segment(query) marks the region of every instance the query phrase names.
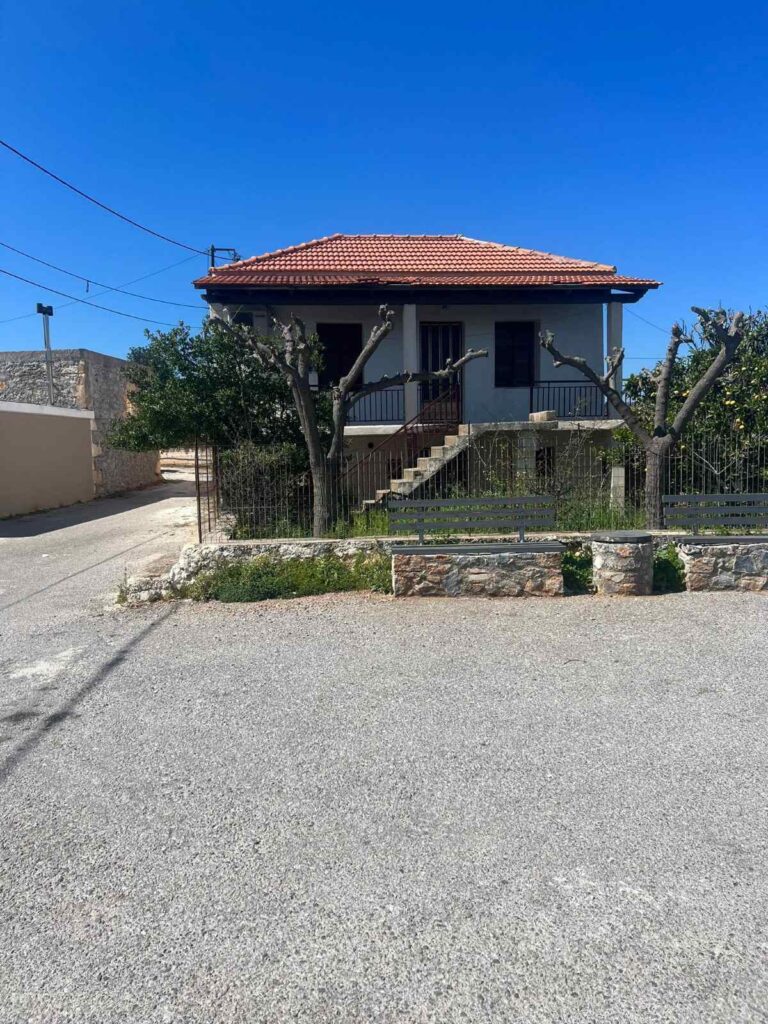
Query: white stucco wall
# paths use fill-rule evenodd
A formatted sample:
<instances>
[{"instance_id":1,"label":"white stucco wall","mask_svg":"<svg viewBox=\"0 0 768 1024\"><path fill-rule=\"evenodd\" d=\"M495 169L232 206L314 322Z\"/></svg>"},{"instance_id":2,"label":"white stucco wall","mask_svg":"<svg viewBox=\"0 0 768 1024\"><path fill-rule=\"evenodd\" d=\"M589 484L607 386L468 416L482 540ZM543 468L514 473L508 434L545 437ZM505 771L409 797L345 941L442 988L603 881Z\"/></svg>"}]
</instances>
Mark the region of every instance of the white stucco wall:
<instances>
[{"instance_id":1,"label":"white stucco wall","mask_svg":"<svg viewBox=\"0 0 768 1024\"><path fill-rule=\"evenodd\" d=\"M488 349L489 356L470 362L464 372L464 421L469 422L486 422L524 420L528 419L530 395L528 388L495 388L494 383L494 326L496 321L535 321L541 331L551 331L564 351L584 356L596 370L603 368L603 306L599 304L544 304L540 305L417 305L417 321L461 322L464 326L464 348ZM292 312L301 317L311 332L318 322L362 323L364 339L378 321L377 306L314 305L310 306L275 306L275 311L279 318L288 318ZM402 355L402 334L403 306L393 304L396 313L394 330L383 342L366 368L365 380L377 379L384 374L394 375L404 369ZM579 380L579 374L567 367L555 369L550 355L537 348L536 380ZM242 306L243 310L257 308Z\"/></svg>"}]
</instances>

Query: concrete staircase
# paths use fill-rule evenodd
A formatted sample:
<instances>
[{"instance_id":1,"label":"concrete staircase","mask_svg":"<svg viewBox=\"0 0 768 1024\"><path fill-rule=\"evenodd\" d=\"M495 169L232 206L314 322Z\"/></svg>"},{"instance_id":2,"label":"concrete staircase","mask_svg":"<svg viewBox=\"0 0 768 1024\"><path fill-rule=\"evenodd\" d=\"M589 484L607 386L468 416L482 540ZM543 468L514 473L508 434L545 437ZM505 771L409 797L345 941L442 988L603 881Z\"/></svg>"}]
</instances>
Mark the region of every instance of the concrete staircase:
<instances>
[{"instance_id":1,"label":"concrete staircase","mask_svg":"<svg viewBox=\"0 0 768 1024\"><path fill-rule=\"evenodd\" d=\"M466 424L458 424L457 433L444 436L443 444L430 447L429 455L417 458L414 466L402 469L402 478L391 479L388 488L376 489L376 497L363 502L363 508L372 508L382 503L391 493L403 497L407 497L432 478L469 446L470 440L470 426Z\"/></svg>"}]
</instances>

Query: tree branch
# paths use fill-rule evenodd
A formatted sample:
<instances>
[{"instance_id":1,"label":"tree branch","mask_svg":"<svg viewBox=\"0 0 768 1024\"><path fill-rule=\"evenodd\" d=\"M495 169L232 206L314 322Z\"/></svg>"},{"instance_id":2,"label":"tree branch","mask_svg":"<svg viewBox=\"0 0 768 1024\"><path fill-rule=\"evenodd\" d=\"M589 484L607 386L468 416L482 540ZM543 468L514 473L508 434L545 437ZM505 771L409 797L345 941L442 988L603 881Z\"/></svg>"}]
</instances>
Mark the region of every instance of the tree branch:
<instances>
[{"instance_id":1,"label":"tree branch","mask_svg":"<svg viewBox=\"0 0 768 1024\"><path fill-rule=\"evenodd\" d=\"M487 357L489 351L470 349L459 359L454 362L449 359L444 368L434 371L404 371L391 377L385 375L377 381L367 383L347 396L347 407L351 408L360 400L368 395L385 389L410 383L418 383L448 379L454 376L468 363L476 358Z\"/></svg>"},{"instance_id":2,"label":"tree branch","mask_svg":"<svg viewBox=\"0 0 768 1024\"><path fill-rule=\"evenodd\" d=\"M715 333L721 347L717 355L709 367L689 393L669 430L675 441L679 439L697 408L727 367L734 359L744 335L744 312L736 312L733 317L730 327L728 327L724 312L714 324ZM700 313L697 308L693 307L693 312Z\"/></svg>"},{"instance_id":3,"label":"tree branch","mask_svg":"<svg viewBox=\"0 0 768 1024\"><path fill-rule=\"evenodd\" d=\"M395 313L393 309L384 304L379 307L378 314L381 322L372 329L369 337L347 375L341 378L338 384L338 389L342 400L346 400L347 396L352 389L356 381L360 379L364 368L383 340L393 330Z\"/></svg>"},{"instance_id":4,"label":"tree branch","mask_svg":"<svg viewBox=\"0 0 768 1024\"><path fill-rule=\"evenodd\" d=\"M654 436L663 436L668 432L667 419L671 379L679 348L683 342L688 340L684 335L681 326L676 324L672 327L666 355L661 367L656 396L653 431Z\"/></svg>"},{"instance_id":5,"label":"tree branch","mask_svg":"<svg viewBox=\"0 0 768 1024\"><path fill-rule=\"evenodd\" d=\"M550 332L542 332L539 337L542 347L552 355L555 367L566 365L572 367L577 370L597 387L609 402L617 411L630 429L644 445L650 443L651 437L634 411L625 403L620 394L610 382L612 371L604 376L597 373L587 362L583 357L567 355L560 352L554 344L554 335Z\"/></svg>"}]
</instances>

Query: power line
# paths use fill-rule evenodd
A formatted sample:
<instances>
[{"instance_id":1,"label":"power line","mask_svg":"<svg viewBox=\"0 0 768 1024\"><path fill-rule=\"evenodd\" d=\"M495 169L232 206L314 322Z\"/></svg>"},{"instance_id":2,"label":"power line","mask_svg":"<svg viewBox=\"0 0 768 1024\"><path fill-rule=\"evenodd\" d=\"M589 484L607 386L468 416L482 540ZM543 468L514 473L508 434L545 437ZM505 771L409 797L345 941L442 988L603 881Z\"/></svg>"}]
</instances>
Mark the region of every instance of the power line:
<instances>
[{"instance_id":1,"label":"power line","mask_svg":"<svg viewBox=\"0 0 768 1024\"><path fill-rule=\"evenodd\" d=\"M0 145L51 178L102 209L129 224L157 238L197 254L208 256L210 251L197 248L173 239L147 227L103 203L52 172L0 138Z\"/></svg>"},{"instance_id":2,"label":"power line","mask_svg":"<svg viewBox=\"0 0 768 1024\"><path fill-rule=\"evenodd\" d=\"M28 259L34 260L35 263L40 263L44 266L49 266L52 270L56 270L60 273L65 273L71 278L75 278L79 281L83 281L88 285L94 285L98 288L104 288L109 292L118 292L122 295L129 295L134 299L142 299L147 302L161 302L166 306L182 306L186 309L200 309L199 305L194 305L189 302L172 302L168 299L157 299L150 295L140 295L136 292L126 292L125 289L117 286L106 285L101 281L95 281L91 278L86 278L80 273L76 273L37 257L8 245L8 242L0 242L0 246Z\"/></svg>"},{"instance_id":3,"label":"power line","mask_svg":"<svg viewBox=\"0 0 768 1024\"><path fill-rule=\"evenodd\" d=\"M69 294L20 276L6 270L0 268L0 273L17 280L39 288L47 292L59 295L90 307L132 319L164 326L175 327L179 324L158 321L148 318L142 317L96 304L92 302L72 296Z\"/></svg>"},{"instance_id":4,"label":"power line","mask_svg":"<svg viewBox=\"0 0 768 1024\"><path fill-rule=\"evenodd\" d=\"M627 312L631 315L657 330L665 334L669 334L667 330L653 323L642 316L636 313L632 309L627 308Z\"/></svg>"},{"instance_id":5,"label":"power line","mask_svg":"<svg viewBox=\"0 0 768 1024\"><path fill-rule=\"evenodd\" d=\"M130 292L118 286L108 286L91 278L80 275L33 256L4 242L0 241L0 246L40 264L77 279L104 289L121 293L135 298L175 306L199 310L200 306L196 304L180 303Z\"/></svg>"},{"instance_id":6,"label":"power line","mask_svg":"<svg viewBox=\"0 0 768 1024\"><path fill-rule=\"evenodd\" d=\"M195 256L190 256L174 263L144 275L140 277L124 283L126 285L134 284L147 279L153 277L187 263L196 258ZM0 325L18 321L24 319L36 317L37 313L28 313L0 321ZM78 299L74 299L71 301L57 305L57 310L63 309L82 301ZM102 291L94 293L93 298L103 295L115 290L111 288L106 288ZM206 311L200 308L200 312L206 312Z\"/></svg>"}]
</instances>

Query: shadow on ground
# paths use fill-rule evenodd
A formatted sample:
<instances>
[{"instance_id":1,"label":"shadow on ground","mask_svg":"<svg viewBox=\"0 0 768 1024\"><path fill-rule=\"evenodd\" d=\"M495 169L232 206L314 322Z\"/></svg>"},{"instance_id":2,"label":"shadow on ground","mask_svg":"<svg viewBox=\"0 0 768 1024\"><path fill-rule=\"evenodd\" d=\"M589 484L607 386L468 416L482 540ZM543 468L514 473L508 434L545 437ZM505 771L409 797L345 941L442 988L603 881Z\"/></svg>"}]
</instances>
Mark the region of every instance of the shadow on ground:
<instances>
[{"instance_id":1,"label":"shadow on ground","mask_svg":"<svg viewBox=\"0 0 768 1024\"><path fill-rule=\"evenodd\" d=\"M195 498L195 481L186 479L167 480L144 489L49 511L30 514L0 521L0 538L21 538L38 536L119 514L172 498Z\"/></svg>"}]
</instances>

